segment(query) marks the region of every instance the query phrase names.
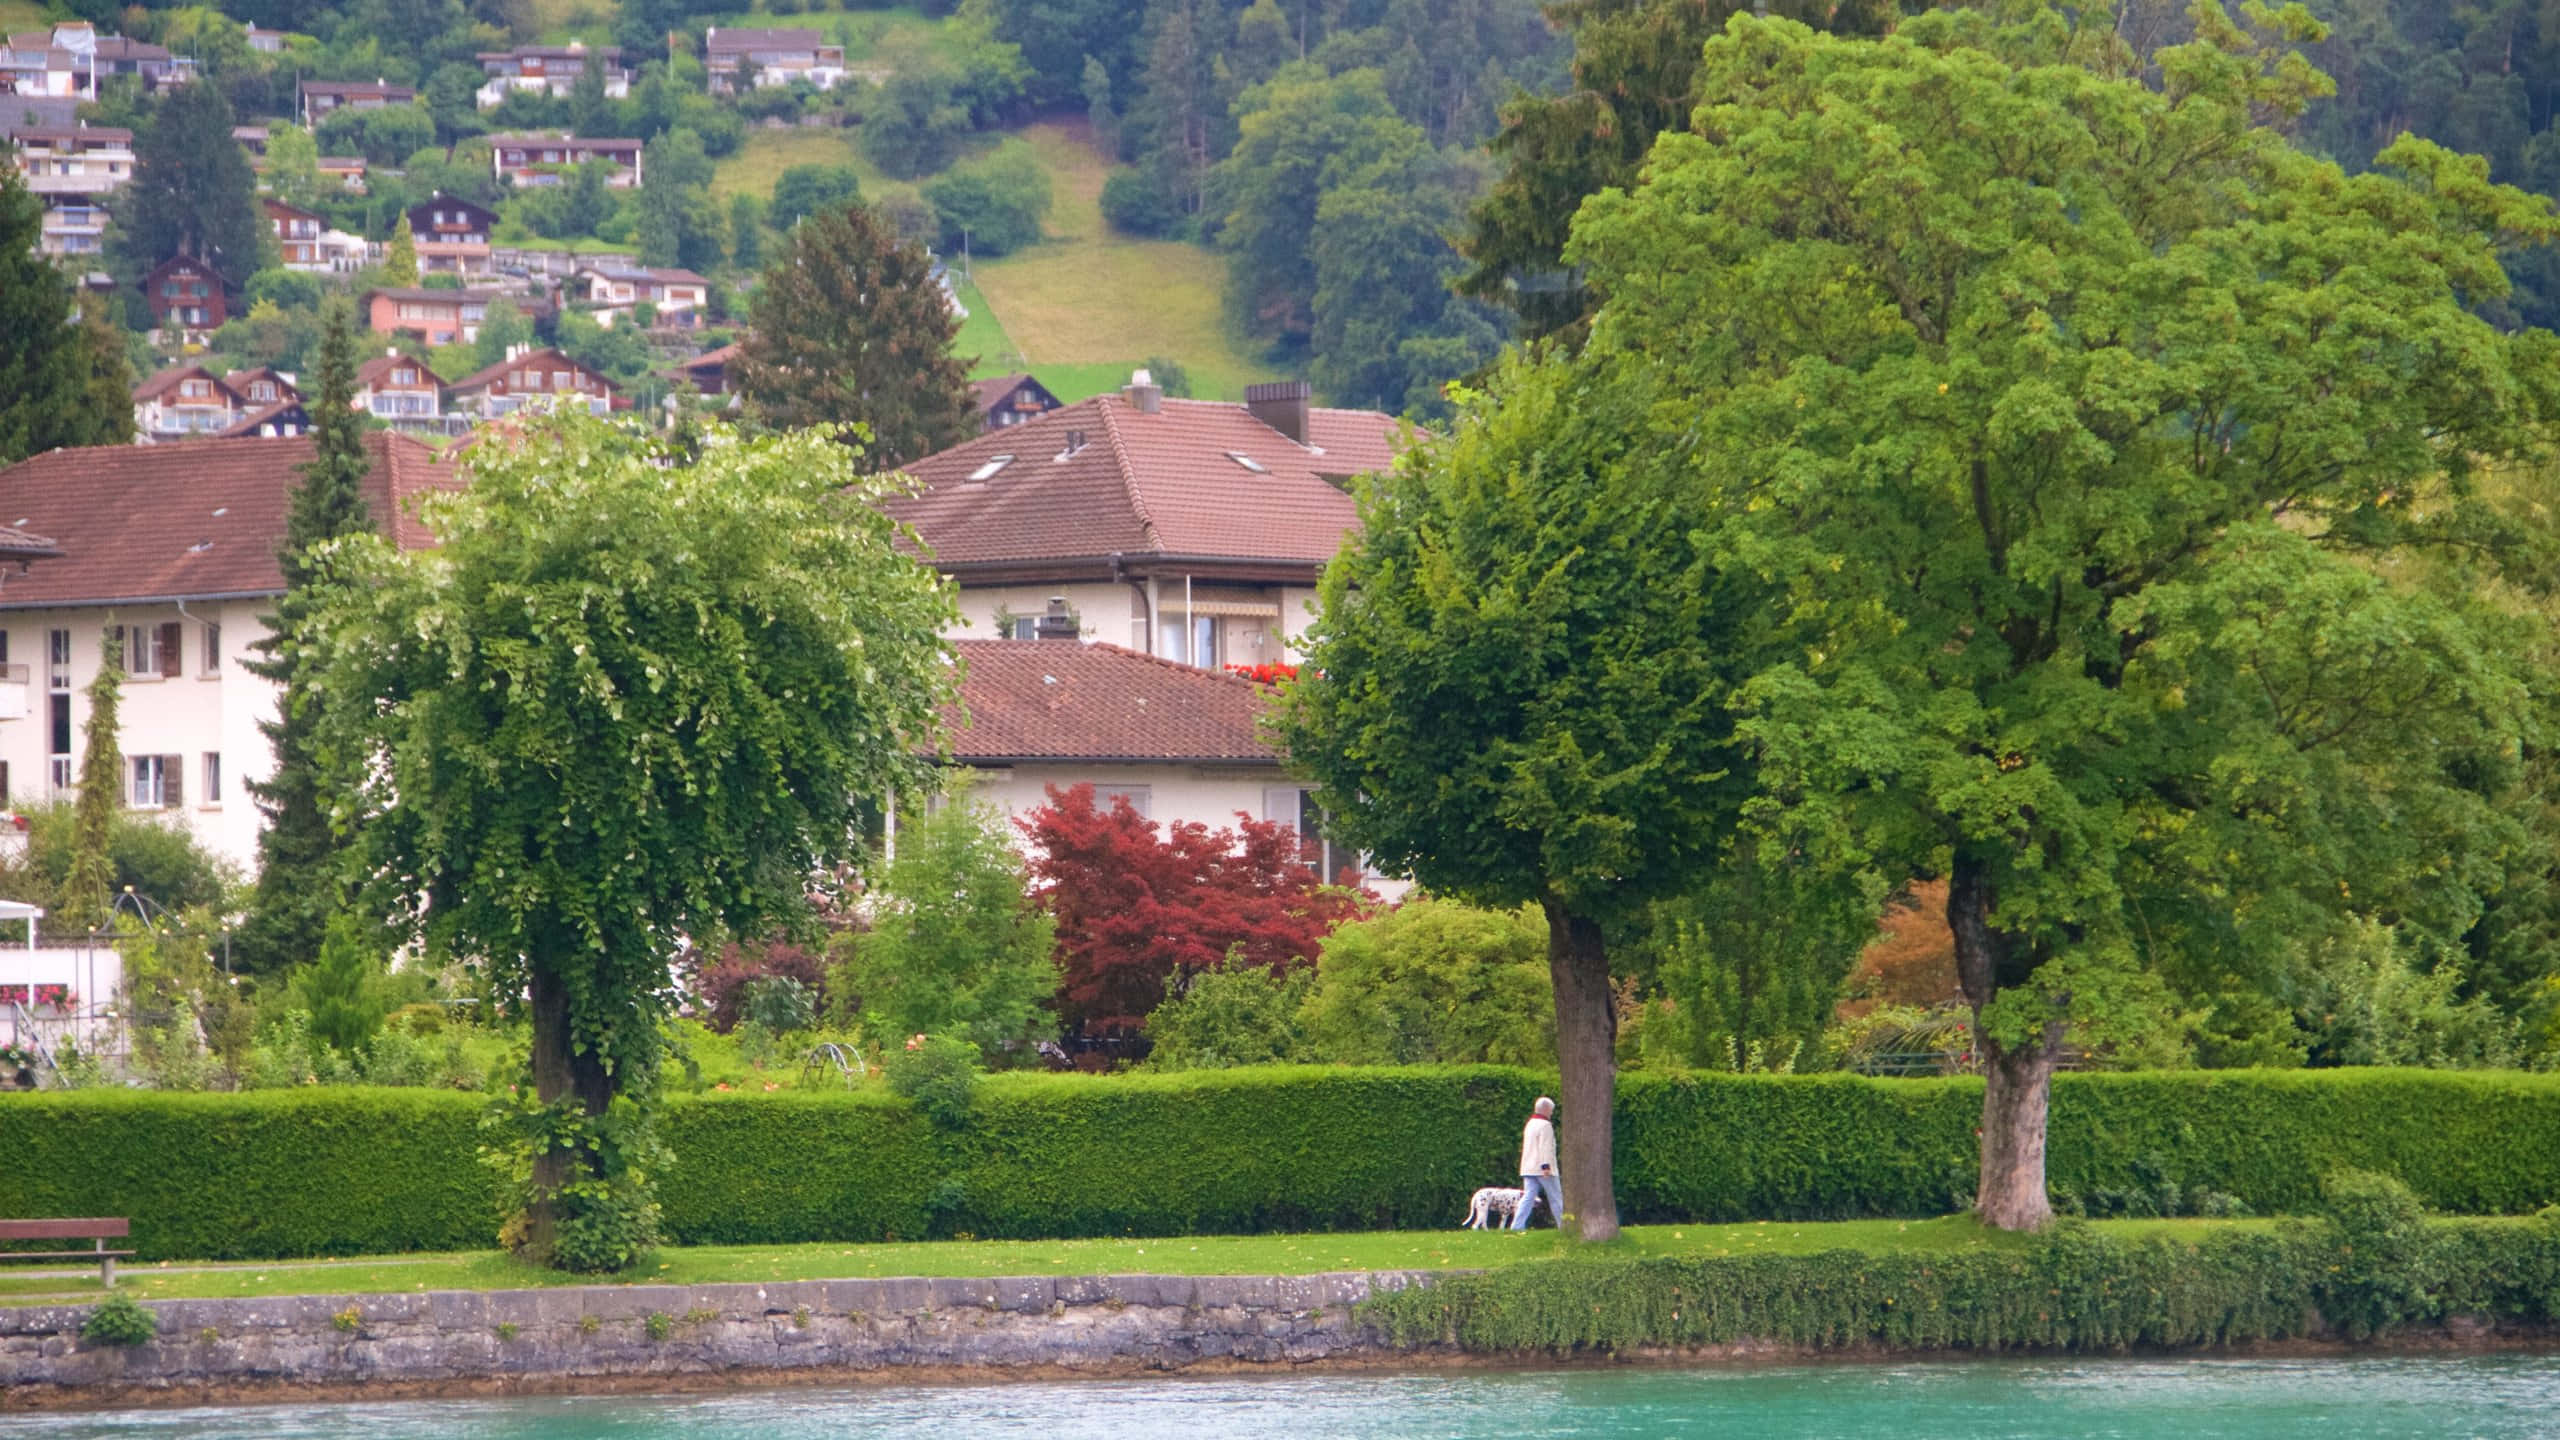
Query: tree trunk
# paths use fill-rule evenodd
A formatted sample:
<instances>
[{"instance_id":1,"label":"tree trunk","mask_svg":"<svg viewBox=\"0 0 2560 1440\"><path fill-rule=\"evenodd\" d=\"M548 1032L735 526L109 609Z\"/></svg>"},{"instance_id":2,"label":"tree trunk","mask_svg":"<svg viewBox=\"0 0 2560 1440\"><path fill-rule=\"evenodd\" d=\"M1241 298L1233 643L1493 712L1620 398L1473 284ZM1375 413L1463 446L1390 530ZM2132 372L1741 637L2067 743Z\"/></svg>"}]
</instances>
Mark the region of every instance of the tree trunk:
<instances>
[{"instance_id":1,"label":"tree trunk","mask_svg":"<svg viewBox=\"0 0 2560 1440\"><path fill-rule=\"evenodd\" d=\"M2031 1043L2014 1047L2000 1044L1984 1032L1982 1014L2003 987L2022 983L2034 969L2034 956L1991 922L1994 897L1987 861L1959 852L1950 877L1947 911L1960 984L1973 1014L1973 1041L1987 1080L1981 1120L1976 1216L1992 1227L2015 1231L2040 1229L2053 1218L2046 1186L2046 1140L2050 1085L2063 1035L2062 1019L2050 1019Z\"/></svg>"},{"instance_id":2,"label":"tree trunk","mask_svg":"<svg viewBox=\"0 0 2560 1440\"><path fill-rule=\"evenodd\" d=\"M532 1037L530 1059L536 1098L546 1106L574 1094L590 1116L603 1114L612 1099L612 1081L595 1052L580 1054L574 1049L567 986L547 967L535 966L529 987ZM533 1176L539 1197L526 1215L525 1248L529 1255L547 1258L553 1250L554 1208L548 1197L583 1171L594 1173L595 1157L573 1148L539 1152L533 1160Z\"/></svg>"},{"instance_id":3,"label":"tree trunk","mask_svg":"<svg viewBox=\"0 0 2560 1440\"><path fill-rule=\"evenodd\" d=\"M1597 923L1551 900L1545 902L1560 1068L1559 1165L1567 1210L1577 1217L1582 1240L1612 1240L1620 1233L1612 1174L1615 1018L1605 942Z\"/></svg>"}]
</instances>

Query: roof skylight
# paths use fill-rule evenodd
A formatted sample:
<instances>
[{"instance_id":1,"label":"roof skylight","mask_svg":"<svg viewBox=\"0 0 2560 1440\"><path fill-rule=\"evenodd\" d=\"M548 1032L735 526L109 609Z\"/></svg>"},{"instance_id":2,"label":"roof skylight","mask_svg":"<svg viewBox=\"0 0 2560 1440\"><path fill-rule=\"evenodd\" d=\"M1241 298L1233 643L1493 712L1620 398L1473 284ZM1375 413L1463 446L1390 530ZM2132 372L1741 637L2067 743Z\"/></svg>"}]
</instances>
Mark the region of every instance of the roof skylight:
<instances>
[{"instance_id":1,"label":"roof skylight","mask_svg":"<svg viewBox=\"0 0 2560 1440\"><path fill-rule=\"evenodd\" d=\"M993 457L970 473L967 479L972 482L982 482L992 477L1013 461L1014 457L1010 454L1001 454Z\"/></svg>"},{"instance_id":2,"label":"roof skylight","mask_svg":"<svg viewBox=\"0 0 2560 1440\"><path fill-rule=\"evenodd\" d=\"M1244 469L1257 474L1269 474L1267 467L1243 452L1226 452L1228 457Z\"/></svg>"}]
</instances>

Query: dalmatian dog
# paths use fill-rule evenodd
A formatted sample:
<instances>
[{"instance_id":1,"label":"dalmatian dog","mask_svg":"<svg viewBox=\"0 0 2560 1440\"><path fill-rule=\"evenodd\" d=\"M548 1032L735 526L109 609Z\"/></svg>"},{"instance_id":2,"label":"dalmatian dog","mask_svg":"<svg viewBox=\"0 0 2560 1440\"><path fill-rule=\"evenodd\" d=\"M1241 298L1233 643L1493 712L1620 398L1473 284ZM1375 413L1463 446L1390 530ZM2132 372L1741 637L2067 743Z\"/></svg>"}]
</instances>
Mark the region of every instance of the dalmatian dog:
<instances>
[{"instance_id":1,"label":"dalmatian dog","mask_svg":"<svg viewBox=\"0 0 2560 1440\"><path fill-rule=\"evenodd\" d=\"M1521 1188L1483 1187L1474 1192L1470 1202L1465 1227L1479 1230L1508 1228L1524 1193Z\"/></svg>"}]
</instances>

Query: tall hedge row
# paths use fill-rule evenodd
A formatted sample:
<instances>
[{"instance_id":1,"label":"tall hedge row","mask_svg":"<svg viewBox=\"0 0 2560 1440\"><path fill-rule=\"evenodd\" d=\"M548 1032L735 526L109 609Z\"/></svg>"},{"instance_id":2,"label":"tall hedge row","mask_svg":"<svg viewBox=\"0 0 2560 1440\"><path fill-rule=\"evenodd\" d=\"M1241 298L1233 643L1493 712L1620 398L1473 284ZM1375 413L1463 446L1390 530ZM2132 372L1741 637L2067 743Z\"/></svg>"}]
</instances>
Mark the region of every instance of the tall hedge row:
<instances>
[{"instance_id":1,"label":"tall hedge row","mask_svg":"<svg viewBox=\"0 0 2560 1440\"><path fill-rule=\"evenodd\" d=\"M887 1094L711 1096L670 1102L664 1128L676 1162L661 1184L668 1233L683 1244L1233 1232L1454 1226L1472 1189L1506 1180L1529 1099L1552 1082L1524 1070L1279 1068L1112 1077L1008 1075L986 1081L968 1124L940 1129ZM144 1257L260 1258L483 1246L493 1234L491 1178L474 1158L478 1097L434 1092L336 1089L223 1095L93 1092L0 1096L0 1216L128 1214ZM2431 1206L2462 1213L2515 1214L2560 1201L2560 1076L2377 1070L2063 1076L2054 1095L2050 1183L2066 1197L2210 1188L2262 1214L2310 1210L2323 1175L2350 1167L2399 1175ZM1819 1076L1627 1077L1617 1118L1620 1204L1634 1221L1934 1215L1962 1207L1972 1186L1980 1082Z\"/></svg>"}]
</instances>

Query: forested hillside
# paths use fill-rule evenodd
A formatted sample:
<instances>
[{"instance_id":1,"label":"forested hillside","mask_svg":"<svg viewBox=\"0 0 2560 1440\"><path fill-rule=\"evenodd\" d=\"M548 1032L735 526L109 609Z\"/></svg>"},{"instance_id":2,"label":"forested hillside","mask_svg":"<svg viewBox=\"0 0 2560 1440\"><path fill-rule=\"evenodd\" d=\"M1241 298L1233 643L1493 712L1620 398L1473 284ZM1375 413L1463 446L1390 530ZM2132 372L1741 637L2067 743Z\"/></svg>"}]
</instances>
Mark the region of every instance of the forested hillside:
<instances>
[{"instance_id":1,"label":"forested hillside","mask_svg":"<svg viewBox=\"0 0 2560 1440\"><path fill-rule=\"evenodd\" d=\"M1151 358L1195 367L1216 394L1255 374L1305 373L1332 402L1435 414L1444 381L1479 370L1510 336L1572 327L1589 304L1560 255L1578 201L1604 186L1632 184L1656 133L1685 123L1699 48L1743 2L1717 0L926 0L925 8L842 9L832 0L385 0L236 0L177 8L71 0L43 13L86 17L198 59L240 121L277 123L267 187L381 243L405 207L440 190L499 210L503 241L613 251L722 277L726 315L783 229L812 206L856 198L883 210L902 233L978 262L1023 257L1019 282L980 292L965 337L994 365L1051 365L1099 376ZM2337 84L2296 126L2301 143L2359 169L2403 129L2488 157L2494 178L2560 195L2560 7L2547 0L2309 0L2328 35L2301 47ZM721 97L705 86L704 30L737 25L806 26L845 48L849 79L825 93L801 84ZM545 189L512 189L492 174L485 135L541 128L648 141L649 183L612 192L592 165ZM481 54L515 44L619 44L634 72L628 95L519 93L480 109ZM300 80L384 80L417 88L416 103L329 115L307 141L288 123ZM2515 294L2480 303L2501 324L2560 319L2560 252L2514 254ZM262 342L240 360L298 363L314 335L301 287L271 281ZM1770 11L1843 33L1877 34L1913 8L1907 0L1774 0ZM2118 0L2113 28L2145 55L2192 34L2185 0ZM1175 314L1162 345L1115 326L1106 341L1047 346L1067 310L1141 315L1153 298ZM1093 170L1061 137L1089 146L1103 170L1100 225L1050 214L1061 185L1080 208ZM95 121L147 127L154 102L120 81L89 112ZM319 155L360 155L375 171L363 194L331 187L310 168ZM634 378L644 357L608 337L577 333L580 349ZM279 49L252 49L246 25L284 32ZM127 250L116 266L129 281L157 257Z\"/></svg>"}]
</instances>

